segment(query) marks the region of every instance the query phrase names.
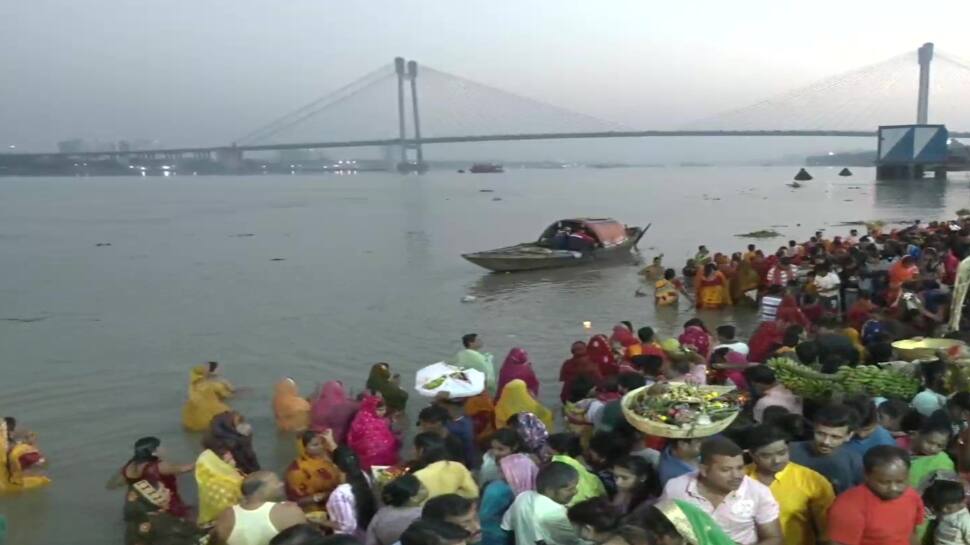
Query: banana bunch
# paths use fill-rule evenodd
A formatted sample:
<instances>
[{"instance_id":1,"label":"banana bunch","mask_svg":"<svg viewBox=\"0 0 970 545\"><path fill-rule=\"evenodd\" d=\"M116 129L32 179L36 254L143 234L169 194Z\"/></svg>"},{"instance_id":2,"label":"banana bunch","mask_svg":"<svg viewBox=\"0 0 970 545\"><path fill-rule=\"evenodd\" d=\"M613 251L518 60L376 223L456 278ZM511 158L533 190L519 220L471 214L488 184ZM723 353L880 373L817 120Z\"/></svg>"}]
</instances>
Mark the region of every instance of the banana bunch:
<instances>
[{"instance_id":1,"label":"banana bunch","mask_svg":"<svg viewBox=\"0 0 970 545\"><path fill-rule=\"evenodd\" d=\"M881 369L875 366L861 365L856 367L841 367L833 377L842 391L851 394L861 393L873 396L881 396L909 400L918 393L921 384L920 380L890 369Z\"/></svg>"},{"instance_id":2,"label":"banana bunch","mask_svg":"<svg viewBox=\"0 0 970 545\"><path fill-rule=\"evenodd\" d=\"M774 358L765 363L774 370L778 380L794 393L808 399L825 400L837 392L849 394L863 393L871 396L891 397L909 400L920 390L920 380L891 369L881 369L875 366L841 367L836 374L825 374L785 358Z\"/></svg>"},{"instance_id":3,"label":"banana bunch","mask_svg":"<svg viewBox=\"0 0 970 545\"><path fill-rule=\"evenodd\" d=\"M835 386L833 376L821 373L807 366L798 363L786 358L772 358L765 363L774 370L778 380L794 393L808 399L825 399L831 395Z\"/></svg>"}]
</instances>

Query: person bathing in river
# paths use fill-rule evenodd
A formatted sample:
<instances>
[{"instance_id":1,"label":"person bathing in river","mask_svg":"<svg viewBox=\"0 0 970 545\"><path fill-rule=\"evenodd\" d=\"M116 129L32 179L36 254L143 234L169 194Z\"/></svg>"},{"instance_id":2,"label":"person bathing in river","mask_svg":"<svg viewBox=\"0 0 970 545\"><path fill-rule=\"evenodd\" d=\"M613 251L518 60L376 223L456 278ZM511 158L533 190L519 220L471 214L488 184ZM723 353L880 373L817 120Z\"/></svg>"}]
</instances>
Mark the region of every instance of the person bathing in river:
<instances>
[{"instance_id":1,"label":"person bathing in river","mask_svg":"<svg viewBox=\"0 0 970 545\"><path fill-rule=\"evenodd\" d=\"M188 399L183 407L182 418L183 426L190 431L206 431L214 416L232 409L224 402L235 393L233 386L227 381L217 375L218 363L211 361L206 364L194 367L191 371L188 392Z\"/></svg>"},{"instance_id":2,"label":"person bathing in river","mask_svg":"<svg viewBox=\"0 0 970 545\"><path fill-rule=\"evenodd\" d=\"M195 464L172 464L161 459L161 441L155 437L142 437L135 442L133 456L109 482L107 487L112 488L126 484L130 486L140 481L146 481L153 487L163 487L171 493L167 511L177 518L189 518L191 509L183 501L179 493L177 476L194 471Z\"/></svg>"},{"instance_id":3,"label":"person bathing in river","mask_svg":"<svg viewBox=\"0 0 970 545\"><path fill-rule=\"evenodd\" d=\"M36 434L17 429L16 420L12 417L4 417L0 424L0 494L8 492L16 492L45 486L51 482L50 478L42 475L32 474L34 469L41 468L46 465L46 460L36 446Z\"/></svg>"},{"instance_id":4,"label":"person bathing in river","mask_svg":"<svg viewBox=\"0 0 970 545\"><path fill-rule=\"evenodd\" d=\"M697 280L697 286L696 307L701 310L718 310L732 304L731 297L729 291L729 283L725 276L720 272L715 264L711 263L707 263L704 267L703 275Z\"/></svg>"},{"instance_id":5,"label":"person bathing in river","mask_svg":"<svg viewBox=\"0 0 970 545\"><path fill-rule=\"evenodd\" d=\"M656 281L655 286L655 304L658 306L676 306L678 302L680 294L683 294L690 302L691 298L685 287L683 281L675 277L676 273L674 269L666 269L663 274L663 278Z\"/></svg>"}]
</instances>

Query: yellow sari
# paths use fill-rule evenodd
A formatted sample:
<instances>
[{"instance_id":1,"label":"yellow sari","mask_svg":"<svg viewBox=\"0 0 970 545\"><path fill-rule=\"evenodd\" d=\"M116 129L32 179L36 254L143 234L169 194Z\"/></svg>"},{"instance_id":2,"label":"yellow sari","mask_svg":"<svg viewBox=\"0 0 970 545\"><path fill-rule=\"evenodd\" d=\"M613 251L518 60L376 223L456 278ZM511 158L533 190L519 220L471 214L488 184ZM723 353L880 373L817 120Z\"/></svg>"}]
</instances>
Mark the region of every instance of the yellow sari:
<instances>
[{"instance_id":1,"label":"yellow sari","mask_svg":"<svg viewBox=\"0 0 970 545\"><path fill-rule=\"evenodd\" d=\"M241 486L244 477L234 466L226 462L211 450L205 450L197 459L195 467L195 476L198 488L199 504L198 524L203 525L213 522L222 511L238 503L242 495Z\"/></svg>"},{"instance_id":2,"label":"yellow sari","mask_svg":"<svg viewBox=\"0 0 970 545\"><path fill-rule=\"evenodd\" d=\"M655 304L659 306L667 306L677 304L679 297L679 291L672 281L662 279L655 282Z\"/></svg>"},{"instance_id":3,"label":"yellow sari","mask_svg":"<svg viewBox=\"0 0 970 545\"><path fill-rule=\"evenodd\" d=\"M51 483L51 479L45 476L37 475L26 475L21 464L21 458L25 455L39 452L36 447L28 443L17 443L11 447L9 443L9 436L6 422L0 419L0 494L14 493L41 487Z\"/></svg>"},{"instance_id":4,"label":"yellow sari","mask_svg":"<svg viewBox=\"0 0 970 545\"><path fill-rule=\"evenodd\" d=\"M206 431L213 417L224 412L233 410L223 401L232 395L233 391L232 386L221 379L211 378L207 366L201 365L193 368L190 374L190 382L188 392L188 399L184 405L182 415L183 426L190 431Z\"/></svg>"},{"instance_id":5,"label":"yellow sari","mask_svg":"<svg viewBox=\"0 0 970 545\"><path fill-rule=\"evenodd\" d=\"M526 383L520 379L509 381L503 389L502 393L495 406L496 424L499 429L507 427L507 421L513 415L521 413L532 413L542 421L549 430L553 430L553 415L551 411L543 406L529 393Z\"/></svg>"}]
</instances>

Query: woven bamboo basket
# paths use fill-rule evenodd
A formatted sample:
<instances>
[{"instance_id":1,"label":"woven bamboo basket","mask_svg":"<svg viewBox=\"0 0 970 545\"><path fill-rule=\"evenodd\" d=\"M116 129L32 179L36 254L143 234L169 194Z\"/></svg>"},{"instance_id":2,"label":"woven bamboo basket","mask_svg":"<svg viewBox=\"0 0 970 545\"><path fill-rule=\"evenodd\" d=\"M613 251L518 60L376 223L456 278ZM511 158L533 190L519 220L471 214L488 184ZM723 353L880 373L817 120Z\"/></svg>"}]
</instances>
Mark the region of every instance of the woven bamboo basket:
<instances>
[{"instance_id":1,"label":"woven bamboo basket","mask_svg":"<svg viewBox=\"0 0 970 545\"><path fill-rule=\"evenodd\" d=\"M621 401L622 411L627 421L635 428L643 433L651 436L680 439L689 438L700 438L712 436L723 431L734 421L740 412L740 408L731 415L721 420L715 421L705 425L693 424L677 425L646 418L635 413L631 408L633 401L649 387L642 387L626 394ZM711 386L699 386L700 391L724 393L734 390L734 387L710 385Z\"/></svg>"}]
</instances>

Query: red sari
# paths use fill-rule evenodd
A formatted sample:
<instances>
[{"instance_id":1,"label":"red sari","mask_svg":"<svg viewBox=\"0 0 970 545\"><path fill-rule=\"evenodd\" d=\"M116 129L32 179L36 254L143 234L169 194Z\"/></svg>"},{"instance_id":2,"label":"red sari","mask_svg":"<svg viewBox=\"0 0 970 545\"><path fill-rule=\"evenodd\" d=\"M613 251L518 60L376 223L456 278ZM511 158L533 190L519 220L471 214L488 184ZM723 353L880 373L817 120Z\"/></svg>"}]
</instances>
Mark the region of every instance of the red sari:
<instances>
[{"instance_id":1,"label":"red sari","mask_svg":"<svg viewBox=\"0 0 970 545\"><path fill-rule=\"evenodd\" d=\"M615 326L613 332L612 341L618 342L623 348L623 361L629 363L634 355L642 355L642 348L638 339L624 326Z\"/></svg>"},{"instance_id":2,"label":"red sari","mask_svg":"<svg viewBox=\"0 0 970 545\"><path fill-rule=\"evenodd\" d=\"M586 345L581 340L573 343L571 350L573 357L564 361L560 370L559 381L563 383L560 397L562 402L566 403L573 384L579 378L585 376L597 385L602 379L602 375L600 369L590 358L588 354Z\"/></svg>"},{"instance_id":3,"label":"red sari","mask_svg":"<svg viewBox=\"0 0 970 545\"><path fill-rule=\"evenodd\" d=\"M171 492L171 498L168 512L179 518L188 519L191 515L189 506L184 503L179 493L177 479L175 475L167 475L160 472L158 459L147 463L144 467L139 476L135 478L130 478L126 473L127 465L120 470L127 484L130 485L142 480L148 481L154 487L163 486Z\"/></svg>"},{"instance_id":4,"label":"red sari","mask_svg":"<svg viewBox=\"0 0 970 545\"><path fill-rule=\"evenodd\" d=\"M613 354L610 344L605 336L600 334L592 337L587 346L587 350L590 360L598 366L601 377L605 378L618 374L618 365Z\"/></svg>"},{"instance_id":5,"label":"red sari","mask_svg":"<svg viewBox=\"0 0 970 545\"><path fill-rule=\"evenodd\" d=\"M513 380L519 379L525 382L530 393L535 397L539 397L539 382L534 371L527 352L521 348L515 347L510 350L500 370L496 398L500 397L504 386Z\"/></svg>"},{"instance_id":6,"label":"red sari","mask_svg":"<svg viewBox=\"0 0 970 545\"><path fill-rule=\"evenodd\" d=\"M372 466L395 466L399 461L398 451L400 442L391 429L389 421L377 414L377 408L382 399L376 396L365 396L347 434L347 445L356 452L359 458L361 469L368 472Z\"/></svg>"},{"instance_id":7,"label":"red sari","mask_svg":"<svg viewBox=\"0 0 970 545\"><path fill-rule=\"evenodd\" d=\"M691 347L706 359L710 357L711 341L711 337L709 333L699 326L693 325L685 328L684 332L677 338L683 347Z\"/></svg>"}]
</instances>

